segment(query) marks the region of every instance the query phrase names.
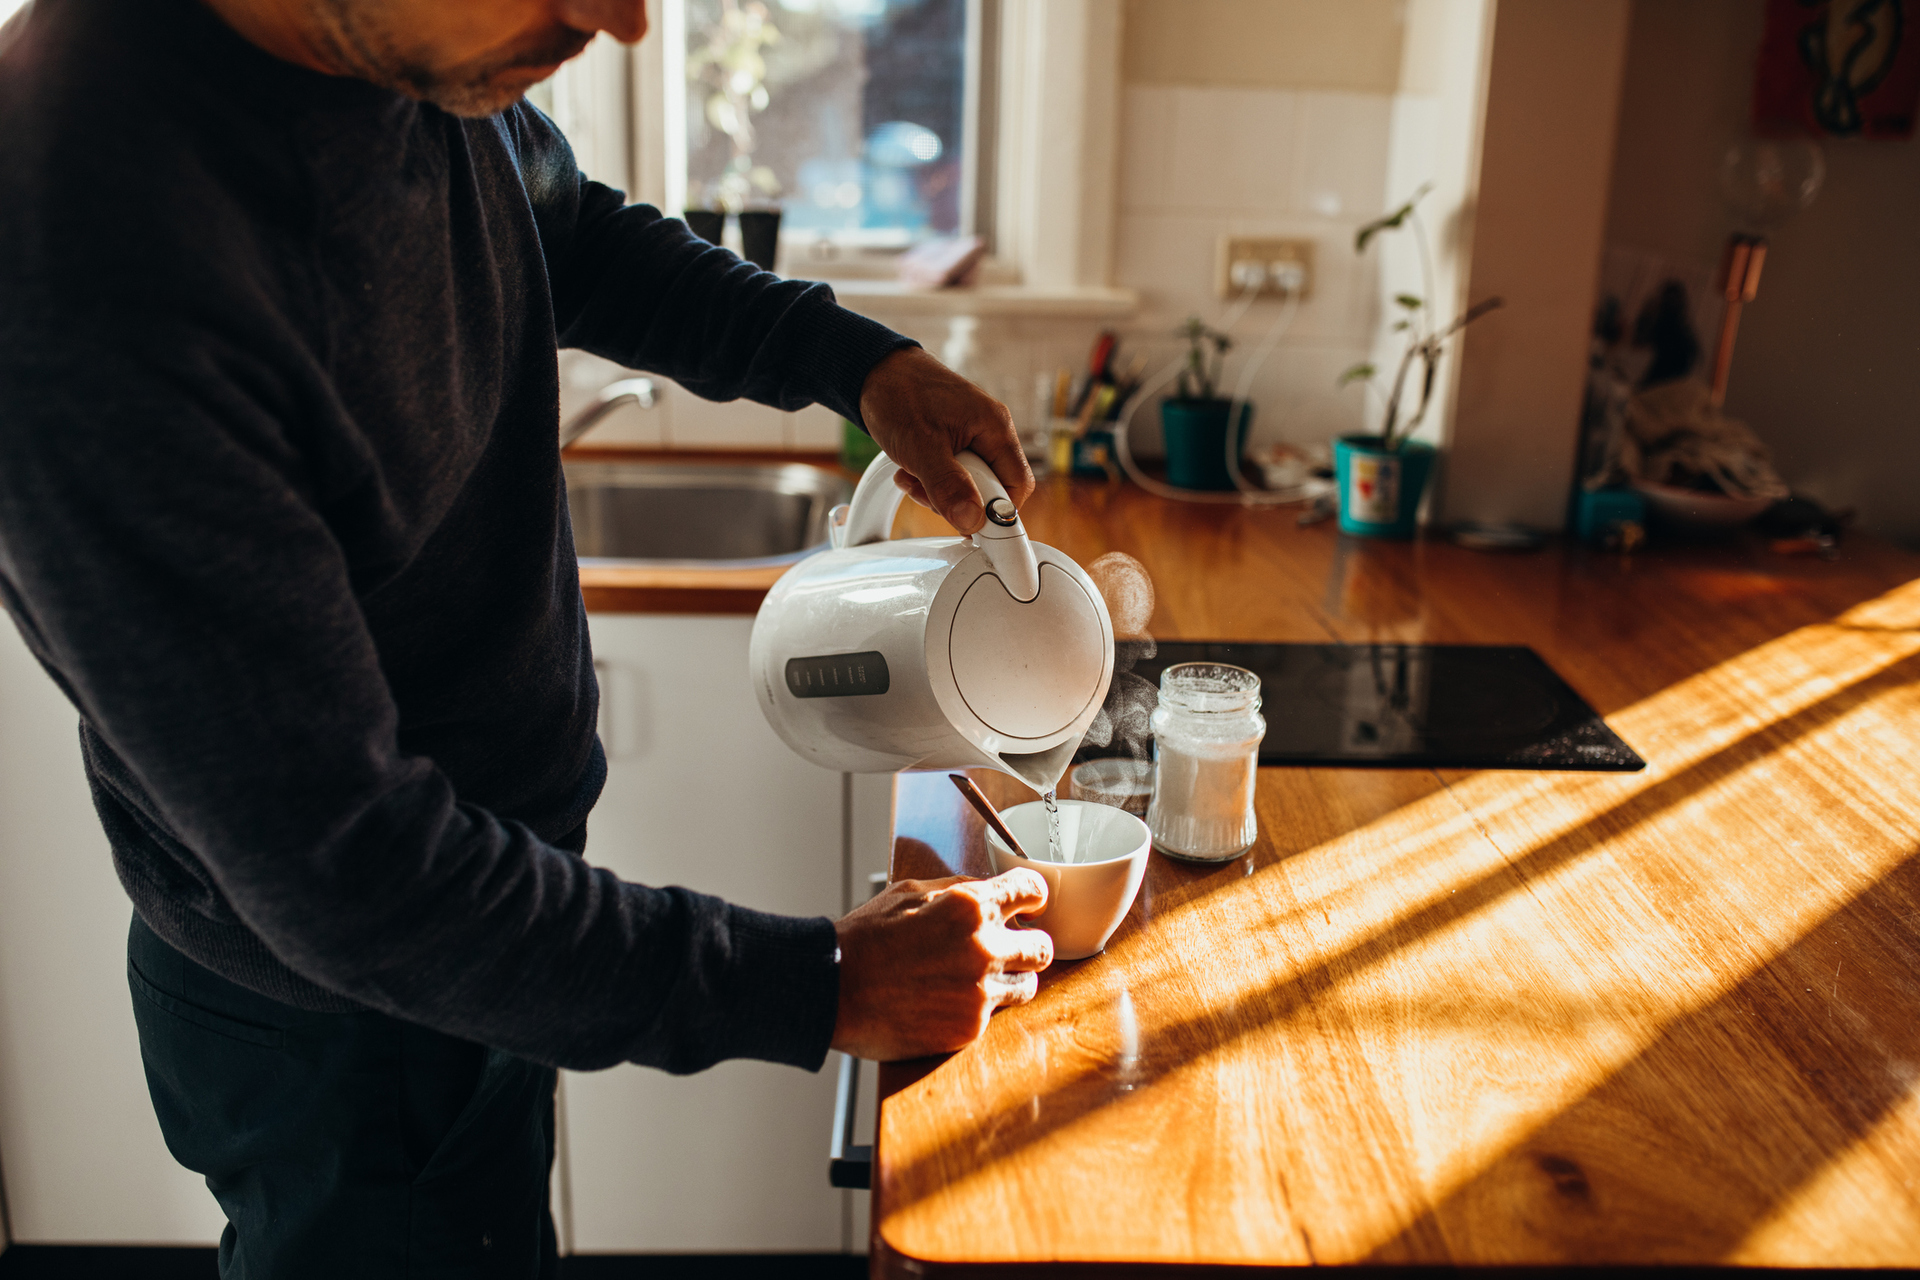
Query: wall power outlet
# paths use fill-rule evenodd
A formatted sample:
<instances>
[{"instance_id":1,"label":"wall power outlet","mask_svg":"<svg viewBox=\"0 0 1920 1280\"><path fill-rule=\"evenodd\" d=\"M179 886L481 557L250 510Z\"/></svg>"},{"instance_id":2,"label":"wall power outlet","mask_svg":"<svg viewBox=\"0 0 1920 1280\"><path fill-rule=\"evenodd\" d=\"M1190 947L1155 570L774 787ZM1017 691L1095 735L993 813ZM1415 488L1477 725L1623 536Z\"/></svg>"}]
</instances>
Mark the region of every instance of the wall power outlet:
<instances>
[{"instance_id":1,"label":"wall power outlet","mask_svg":"<svg viewBox=\"0 0 1920 1280\"><path fill-rule=\"evenodd\" d=\"M1310 240L1222 236L1217 243L1215 278L1216 293L1223 298L1238 298L1247 288L1258 285L1258 297L1308 296L1311 288L1314 242Z\"/></svg>"}]
</instances>

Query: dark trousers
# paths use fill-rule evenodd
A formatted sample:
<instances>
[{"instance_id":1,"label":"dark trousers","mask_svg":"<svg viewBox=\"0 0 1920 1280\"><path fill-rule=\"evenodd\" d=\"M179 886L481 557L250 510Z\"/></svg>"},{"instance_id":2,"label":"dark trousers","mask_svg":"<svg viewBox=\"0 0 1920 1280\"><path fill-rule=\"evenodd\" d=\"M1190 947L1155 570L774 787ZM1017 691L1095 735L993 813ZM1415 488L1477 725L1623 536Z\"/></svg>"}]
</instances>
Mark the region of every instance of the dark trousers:
<instances>
[{"instance_id":1,"label":"dark trousers","mask_svg":"<svg viewBox=\"0 0 1920 1280\"><path fill-rule=\"evenodd\" d=\"M218 1259L223 1280L551 1278L559 1271L547 1189L554 1151L554 1070L375 1012L324 1014L306 1012L240 988L174 951L136 917L130 934L128 974L150 1092L169 1150L181 1164L203 1175L228 1218Z\"/></svg>"}]
</instances>

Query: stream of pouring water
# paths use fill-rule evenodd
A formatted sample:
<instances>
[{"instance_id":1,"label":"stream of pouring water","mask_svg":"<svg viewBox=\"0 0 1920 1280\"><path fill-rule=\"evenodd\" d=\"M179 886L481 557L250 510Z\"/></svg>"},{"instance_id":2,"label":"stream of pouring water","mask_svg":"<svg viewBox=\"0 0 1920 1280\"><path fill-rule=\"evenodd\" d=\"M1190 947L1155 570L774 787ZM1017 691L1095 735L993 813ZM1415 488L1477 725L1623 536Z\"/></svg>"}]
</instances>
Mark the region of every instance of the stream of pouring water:
<instances>
[{"instance_id":1,"label":"stream of pouring water","mask_svg":"<svg viewBox=\"0 0 1920 1280\"><path fill-rule=\"evenodd\" d=\"M1047 814L1048 826L1048 850L1049 860L1055 863L1065 863L1069 861L1063 845L1061 822L1057 804L1057 789L1049 788L1041 796Z\"/></svg>"}]
</instances>

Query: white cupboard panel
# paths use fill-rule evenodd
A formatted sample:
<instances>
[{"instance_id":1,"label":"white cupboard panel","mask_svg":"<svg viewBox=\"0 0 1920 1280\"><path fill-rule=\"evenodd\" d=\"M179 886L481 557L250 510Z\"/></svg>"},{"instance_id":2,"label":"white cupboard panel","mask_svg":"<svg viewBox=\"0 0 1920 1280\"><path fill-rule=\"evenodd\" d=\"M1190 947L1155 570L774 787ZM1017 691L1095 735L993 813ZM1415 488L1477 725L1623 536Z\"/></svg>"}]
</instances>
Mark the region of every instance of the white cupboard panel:
<instances>
[{"instance_id":1,"label":"white cupboard panel","mask_svg":"<svg viewBox=\"0 0 1920 1280\"><path fill-rule=\"evenodd\" d=\"M572 1213L571 1249L576 1253L621 1252L835 1251L842 1247L842 1196L826 1180L835 1077L829 1070L811 1074L759 1062L728 1062L692 1077L678 1077L629 1066L591 1074L569 1073L566 1084Z\"/></svg>"},{"instance_id":2,"label":"white cupboard panel","mask_svg":"<svg viewBox=\"0 0 1920 1280\"><path fill-rule=\"evenodd\" d=\"M654 885L679 885L755 908L789 914L837 916L841 905L842 775L812 765L792 752L765 723L749 685L747 652L752 619L738 616L595 615L591 621L595 658L603 686L602 732L610 739L608 785L589 819L588 860L631 880Z\"/></svg>"},{"instance_id":3,"label":"white cupboard panel","mask_svg":"<svg viewBox=\"0 0 1920 1280\"><path fill-rule=\"evenodd\" d=\"M601 722L610 757L608 787L589 820L588 860L640 883L684 886L759 909L795 915L838 915L843 883L843 779L796 757L768 728L753 698L746 665L751 618L596 614L591 629L606 703ZM568 1076L566 1087L572 1249L578 1252L777 1250L840 1249L844 1196L826 1183L826 1147L832 1111L832 1077L767 1064L735 1062L686 1079L634 1067Z\"/></svg>"}]
</instances>

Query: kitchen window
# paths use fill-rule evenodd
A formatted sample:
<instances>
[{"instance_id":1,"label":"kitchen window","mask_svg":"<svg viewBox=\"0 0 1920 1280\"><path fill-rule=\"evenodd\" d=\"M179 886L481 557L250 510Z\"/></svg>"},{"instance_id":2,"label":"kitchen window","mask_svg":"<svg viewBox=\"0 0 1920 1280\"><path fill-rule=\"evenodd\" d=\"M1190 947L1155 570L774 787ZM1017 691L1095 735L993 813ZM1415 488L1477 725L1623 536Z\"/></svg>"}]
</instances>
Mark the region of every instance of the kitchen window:
<instances>
[{"instance_id":1,"label":"kitchen window","mask_svg":"<svg viewBox=\"0 0 1920 1280\"><path fill-rule=\"evenodd\" d=\"M781 36L759 46L766 65L757 85L753 66L737 85L688 83L719 59L707 54L715 20L730 12L726 0L654 0L654 33L631 50L604 37L529 96L566 131L586 172L674 215L707 204L732 168L736 195L783 210L783 271L845 280L862 307L891 308L895 254L918 238L978 233L990 248L982 279L999 289L978 311L1039 306L1054 314L1108 315L1128 303L1108 287L1119 99L1119 0L760 0L762 18L747 0L732 0L735 18L769 22ZM755 133L742 170L725 108L708 109L708 99L722 86L735 89ZM754 109L755 89L765 89L765 108Z\"/></svg>"},{"instance_id":2,"label":"kitchen window","mask_svg":"<svg viewBox=\"0 0 1920 1280\"><path fill-rule=\"evenodd\" d=\"M779 208L788 251L803 245L814 260L900 249L922 239L982 231L980 181L990 125L978 110L998 0L662 0L663 119L669 208Z\"/></svg>"}]
</instances>

